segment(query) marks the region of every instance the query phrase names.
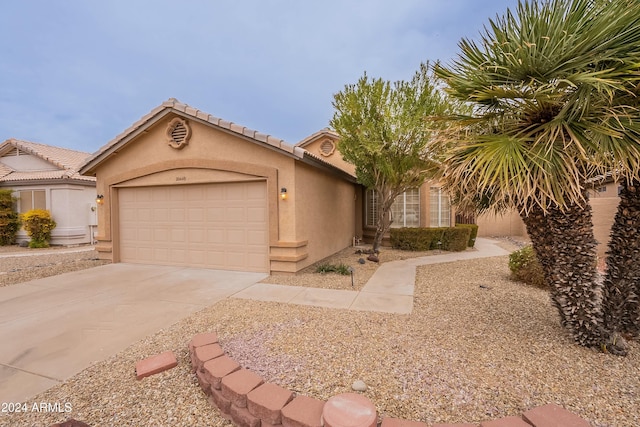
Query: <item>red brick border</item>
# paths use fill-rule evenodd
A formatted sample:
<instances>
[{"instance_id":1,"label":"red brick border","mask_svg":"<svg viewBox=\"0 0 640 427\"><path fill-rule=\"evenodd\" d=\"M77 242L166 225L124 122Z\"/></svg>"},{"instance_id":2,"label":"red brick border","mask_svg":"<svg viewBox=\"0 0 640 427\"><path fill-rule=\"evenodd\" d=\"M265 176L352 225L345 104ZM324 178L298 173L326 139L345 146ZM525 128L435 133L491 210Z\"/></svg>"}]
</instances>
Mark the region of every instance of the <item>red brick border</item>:
<instances>
[{"instance_id":1,"label":"red brick border","mask_svg":"<svg viewBox=\"0 0 640 427\"><path fill-rule=\"evenodd\" d=\"M300 395L274 384L266 383L256 374L244 368L211 345L218 344L217 333L197 334L189 343L189 348L193 370L202 389L209 397L209 402L220 411L221 415L239 427L279 426L286 427L318 427L322 426L321 415L326 402L315 398ZM555 404L548 404L527 411L521 416L514 416L485 421L479 424L470 423L452 424L432 424L433 427L590 427L589 422ZM382 419L380 427L429 427L427 423L387 417ZM211 346L206 351L197 349L204 346ZM201 360L208 357L212 359Z\"/></svg>"}]
</instances>

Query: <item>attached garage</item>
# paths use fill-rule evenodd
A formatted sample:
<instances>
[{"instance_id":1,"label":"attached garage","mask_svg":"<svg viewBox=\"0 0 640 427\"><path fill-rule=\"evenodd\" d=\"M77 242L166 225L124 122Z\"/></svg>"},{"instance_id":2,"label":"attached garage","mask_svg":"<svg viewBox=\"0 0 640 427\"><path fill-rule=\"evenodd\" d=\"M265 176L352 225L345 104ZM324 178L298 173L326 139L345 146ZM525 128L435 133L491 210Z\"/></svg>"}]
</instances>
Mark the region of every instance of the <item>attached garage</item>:
<instances>
[{"instance_id":1,"label":"attached garage","mask_svg":"<svg viewBox=\"0 0 640 427\"><path fill-rule=\"evenodd\" d=\"M294 273L352 244L354 237L362 235L361 227L356 228L356 219L361 205L360 190L352 171L326 161L333 145L325 144L329 150L315 155L301 147L291 145L280 139L216 117L170 98L136 122L90 157L80 169L81 174L96 177L98 229L96 250L101 258L119 262L286 274Z\"/></svg>"},{"instance_id":2,"label":"attached garage","mask_svg":"<svg viewBox=\"0 0 640 427\"><path fill-rule=\"evenodd\" d=\"M265 181L244 182L122 188L118 189L119 206L120 258L122 262L200 267L242 271L269 272L269 257L267 192Z\"/></svg>"}]
</instances>

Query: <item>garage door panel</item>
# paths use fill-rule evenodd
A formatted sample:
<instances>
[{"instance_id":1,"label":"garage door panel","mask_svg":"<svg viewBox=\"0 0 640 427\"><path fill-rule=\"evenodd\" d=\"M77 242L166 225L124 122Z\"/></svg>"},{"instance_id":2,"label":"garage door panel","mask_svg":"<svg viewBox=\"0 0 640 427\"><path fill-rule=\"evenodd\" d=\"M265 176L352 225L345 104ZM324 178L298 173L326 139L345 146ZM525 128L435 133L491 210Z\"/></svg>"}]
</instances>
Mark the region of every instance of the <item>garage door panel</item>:
<instances>
[{"instance_id":1,"label":"garage door panel","mask_svg":"<svg viewBox=\"0 0 640 427\"><path fill-rule=\"evenodd\" d=\"M207 242L211 243L224 242L225 240L225 230L220 228L216 228L218 229L208 229L207 232Z\"/></svg>"},{"instance_id":2,"label":"garage door panel","mask_svg":"<svg viewBox=\"0 0 640 427\"><path fill-rule=\"evenodd\" d=\"M227 242L230 246L235 244L240 245L244 247L246 244L246 235L245 230L240 229L236 230L231 229L227 231Z\"/></svg>"},{"instance_id":3,"label":"garage door panel","mask_svg":"<svg viewBox=\"0 0 640 427\"><path fill-rule=\"evenodd\" d=\"M267 232L260 230L249 230L246 235L247 237L247 244L251 245L260 246L265 244L267 240Z\"/></svg>"},{"instance_id":4,"label":"garage door panel","mask_svg":"<svg viewBox=\"0 0 640 427\"><path fill-rule=\"evenodd\" d=\"M235 222L233 223L242 222L242 223L246 222L245 211L247 210L244 208L227 208L225 214L225 220L228 222Z\"/></svg>"},{"instance_id":5,"label":"garage door panel","mask_svg":"<svg viewBox=\"0 0 640 427\"><path fill-rule=\"evenodd\" d=\"M121 260L125 262L138 262L264 272L268 270L268 225L266 183L256 182L185 185L166 187L124 188L119 190L120 210L120 248Z\"/></svg>"}]
</instances>

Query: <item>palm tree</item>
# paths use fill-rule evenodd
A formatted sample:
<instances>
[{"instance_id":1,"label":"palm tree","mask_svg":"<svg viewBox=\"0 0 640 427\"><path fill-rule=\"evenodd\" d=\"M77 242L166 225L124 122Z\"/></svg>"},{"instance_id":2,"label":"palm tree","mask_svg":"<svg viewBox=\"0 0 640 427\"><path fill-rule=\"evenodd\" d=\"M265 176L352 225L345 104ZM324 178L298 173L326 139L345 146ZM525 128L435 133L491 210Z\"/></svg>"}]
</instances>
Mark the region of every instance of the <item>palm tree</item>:
<instances>
[{"instance_id":1,"label":"palm tree","mask_svg":"<svg viewBox=\"0 0 640 427\"><path fill-rule=\"evenodd\" d=\"M628 338L640 339L640 179L623 179L620 186L620 200L611 233L606 263L607 269L604 281L605 320L607 328L623 334Z\"/></svg>"},{"instance_id":2,"label":"palm tree","mask_svg":"<svg viewBox=\"0 0 640 427\"><path fill-rule=\"evenodd\" d=\"M533 0L519 2L516 10L489 21L479 44L464 38L460 43L461 53L450 66L436 65L435 73L445 81L450 96L473 104L474 113L467 117L457 117L452 127L456 143L448 146L445 175L448 183L462 198L462 203L473 204L481 193L488 207L497 210L507 206L516 208L523 219L550 286L552 299L559 311L561 320L579 344L624 354L624 349L614 330L606 327L603 297L607 295L596 269L596 244L584 182L615 167L626 177L638 176L640 154L637 137L640 115L636 107L622 104L637 94L640 35L640 2L633 0Z\"/></svg>"}]
</instances>

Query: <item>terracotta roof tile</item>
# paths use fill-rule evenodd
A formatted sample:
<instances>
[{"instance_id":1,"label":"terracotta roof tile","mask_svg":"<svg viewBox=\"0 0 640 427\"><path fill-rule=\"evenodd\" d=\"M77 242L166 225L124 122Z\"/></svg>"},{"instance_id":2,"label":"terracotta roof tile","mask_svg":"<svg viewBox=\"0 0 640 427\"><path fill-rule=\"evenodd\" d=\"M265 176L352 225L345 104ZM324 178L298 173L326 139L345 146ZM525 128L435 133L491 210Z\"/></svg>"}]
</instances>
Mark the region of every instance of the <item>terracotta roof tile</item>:
<instances>
[{"instance_id":1,"label":"terracotta roof tile","mask_svg":"<svg viewBox=\"0 0 640 427\"><path fill-rule=\"evenodd\" d=\"M5 165L0 166L0 181L18 181L29 180L60 179L69 178L86 181L95 181L95 178L83 176L78 173L80 167L90 155L89 153L32 142L15 139L11 138L0 144L0 157L13 149L17 149L40 158L55 166L59 170L35 171L17 171Z\"/></svg>"},{"instance_id":2,"label":"terracotta roof tile","mask_svg":"<svg viewBox=\"0 0 640 427\"><path fill-rule=\"evenodd\" d=\"M264 134L240 125L211 115L181 102L174 98L170 98L144 116L101 148L91 156L87 158L80 168L81 172L86 172L102 160L103 155L123 142L124 140L165 110L170 109L207 122L213 125L229 131L252 139L258 142L264 143L282 150L293 155L293 146L278 138Z\"/></svg>"}]
</instances>

